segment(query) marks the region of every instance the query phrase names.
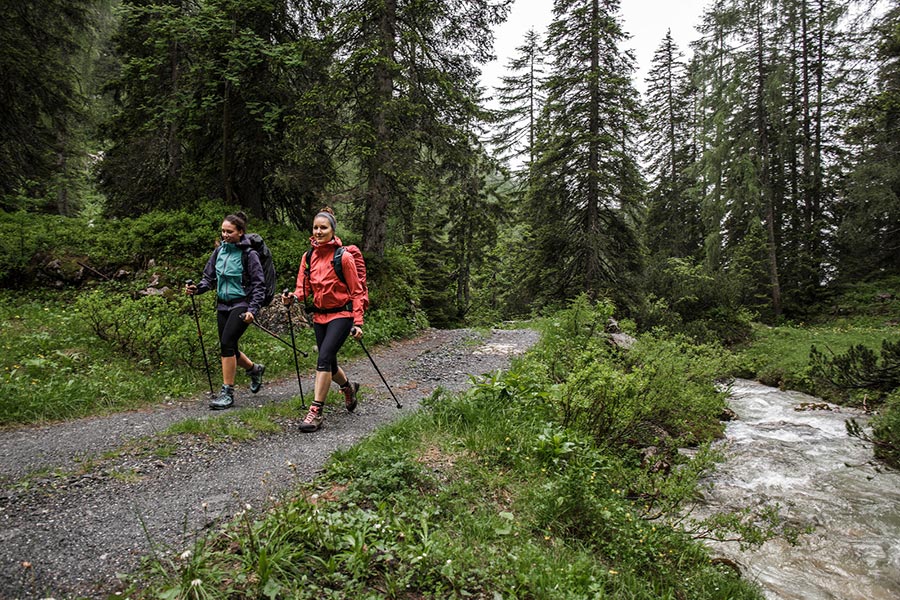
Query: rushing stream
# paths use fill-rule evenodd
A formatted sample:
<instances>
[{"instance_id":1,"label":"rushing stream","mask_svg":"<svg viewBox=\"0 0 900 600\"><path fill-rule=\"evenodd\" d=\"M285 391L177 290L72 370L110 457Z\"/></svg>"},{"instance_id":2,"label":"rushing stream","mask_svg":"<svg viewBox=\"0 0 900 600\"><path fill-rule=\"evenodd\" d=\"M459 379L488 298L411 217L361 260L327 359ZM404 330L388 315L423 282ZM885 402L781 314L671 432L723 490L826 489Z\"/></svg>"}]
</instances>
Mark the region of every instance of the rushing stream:
<instances>
[{"instance_id":1,"label":"rushing stream","mask_svg":"<svg viewBox=\"0 0 900 600\"><path fill-rule=\"evenodd\" d=\"M705 500L710 507L718 509L779 504L789 521L815 527L811 534L802 535L796 547L779 540L769 541L760 548L742 553L734 544L715 545L714 554L738 562L745 578L758 582L768 598L783 600L900 600L900 474L875 464L870 445L847 435L844 422L852 416L862 423L866 420L858 411L826 405L819 399L795 392L785 392L750 381L736 380L729 403L738 418L728 424L726 434L726 461L713 477L713 488Z\"/></svg>"}]
</instances>

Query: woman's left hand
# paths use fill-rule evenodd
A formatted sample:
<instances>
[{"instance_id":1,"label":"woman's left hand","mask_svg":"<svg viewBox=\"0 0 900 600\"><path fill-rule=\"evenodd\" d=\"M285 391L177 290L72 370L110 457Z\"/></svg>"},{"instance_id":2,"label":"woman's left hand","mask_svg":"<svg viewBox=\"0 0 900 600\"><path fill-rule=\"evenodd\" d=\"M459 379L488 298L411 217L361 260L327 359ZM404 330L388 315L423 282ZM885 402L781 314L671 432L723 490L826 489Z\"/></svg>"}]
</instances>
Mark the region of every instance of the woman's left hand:
<instances>
[{"instance_id":1,"label":"woman's left hand","mask_svg":"<svg viewBox=\"0 0 900 600\"><path fill-rule=\"evenodd\" d=\"M351 329L350 334L353 338L358 340L362 338L363 336L363 332L360 326L353 326Z\"/></svg>"},{"instance_id":2,"label":"woman's left hand","mask_svg":"<svg viewBox=\"0 0 900 600\"><path fill-rule=\"evenodd\" d=\"M243 318L244 322L249 323L247 324L253 323L255 319L254 318L253 314L249 311L248 311L243 314Z\"/></svg>"}]
</instances>

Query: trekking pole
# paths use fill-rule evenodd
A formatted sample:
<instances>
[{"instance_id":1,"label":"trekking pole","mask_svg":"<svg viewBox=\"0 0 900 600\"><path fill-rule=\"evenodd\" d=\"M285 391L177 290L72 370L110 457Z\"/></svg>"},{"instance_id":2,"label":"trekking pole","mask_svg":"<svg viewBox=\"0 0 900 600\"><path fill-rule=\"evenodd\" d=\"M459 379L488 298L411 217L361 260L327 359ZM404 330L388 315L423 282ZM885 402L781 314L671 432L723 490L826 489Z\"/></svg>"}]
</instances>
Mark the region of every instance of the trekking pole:
<instances>
[{"instance_id":1,"label":"trekking pole","mask_svg":"<svg viewBox=\"0 0 900 600\"><path fill-rule=\"evenodd\" d=\"M261 325L255 320L251 323L257 327L274 338L280 341L287 346L293 348L295 352L300 352L305 358L309 354L301 350L296 349L294 345L288 342L281 337L277 334L269 329Z\"/></svg>"},{"instance_id":2,"label":"trekking pole","mask_svg":"<svg viewBox=\"0 0 900 600\"><path fill-rule=\"evenodd\" d=\"M296 373L301 396L301 403L302 401L301 409L306 409L305 400L303 394L301 379L297 355L296 345L291 314L291 305L285 305L292 345L294 353L294 360ZM283 295L289 294L289 289L284 289Z\"/></svg>"},{"instance_id":3,"label":"trekking pole","mask_svg":"<svg viewBox=\"0 0 900 600\"><path fill-rule=\"evenodd\" d=\"M357 340L372 364L376 371L379 375L393 398L395 401L397 408L402 408L401 404L395 395L385 378L361 339L357 339Z\"/></svg>"},{"instance_id":4,"label":"trekking pole","mask_svg":"<svg viewBox=\"0 0 900 600\"><path fill-rule=\"evenodd\" d=\"M215 396L215 394L213 386L207 357L198 315L195 299L193 294L190 294L193 313L195 320L197 329L198 337L200 341L205 367L210 389L211 396ZM194 285L194 281L188 278L185 282L186 287Z\"/></svg>"}]
</instances>

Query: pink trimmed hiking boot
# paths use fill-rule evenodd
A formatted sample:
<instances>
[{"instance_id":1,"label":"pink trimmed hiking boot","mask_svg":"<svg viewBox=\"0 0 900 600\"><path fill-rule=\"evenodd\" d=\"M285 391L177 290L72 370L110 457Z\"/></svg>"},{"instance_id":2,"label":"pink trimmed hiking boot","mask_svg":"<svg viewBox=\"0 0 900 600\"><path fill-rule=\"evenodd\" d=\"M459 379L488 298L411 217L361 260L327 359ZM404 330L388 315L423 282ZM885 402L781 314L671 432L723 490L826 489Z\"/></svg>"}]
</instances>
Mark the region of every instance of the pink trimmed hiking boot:
<instances>
[{"instance_id":1,"label":"pink trimmed hiking boot","mask_svg":"<svg viewBox=\"0 0 900 600\"><path fill-rule=\"evenodd\" d=\"M352 383L348 380L346 384L339 389L344 393L345 402L345 406L348 412L353 412L357 406L357 393L360 387L359 383Z\"/></svg>"},{"instance_id":2,"label":"pink trimmed hiking boot","mask_svg":"<svg viewBox=\"0 0 900 600\"><path fill-rule=\"evenodd\" d=\"M315 432L320 428L324 420L323 410L324 406L313 402L310 407L307 415L301 423L300 428L300 432Z\"/></svg>"}]
</instances>

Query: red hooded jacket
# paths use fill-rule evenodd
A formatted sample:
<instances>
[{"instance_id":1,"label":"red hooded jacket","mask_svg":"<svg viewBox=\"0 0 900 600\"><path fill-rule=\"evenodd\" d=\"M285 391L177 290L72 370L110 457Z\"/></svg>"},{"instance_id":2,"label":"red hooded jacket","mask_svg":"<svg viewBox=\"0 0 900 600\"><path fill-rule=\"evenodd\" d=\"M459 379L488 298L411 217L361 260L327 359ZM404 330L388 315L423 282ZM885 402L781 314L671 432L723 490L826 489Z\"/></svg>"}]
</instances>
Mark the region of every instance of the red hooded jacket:
<instances>
[{"instance_id":1,"label":"red hooded jacket","mask_svg":"<svg viewBox=\"0 0 900 600\"><path fill-rule=\"evenodd\" d=\"M353 309L327 313L313 312L314 322L323 324L338 318L352 317L354 325L363 326L363 287L356 270L354 258L346 251L341 258L346 285L338 278L333 265L334 249L343 245L340 239L336 236L329 241L320 244L312 236L310 240L313 248L309 280L306 276L306 253L304 252L298 273L294 295L300 302L310 297L316 307L326 309L338 308L352 302Z\"/></svg>"}]
</instances>

